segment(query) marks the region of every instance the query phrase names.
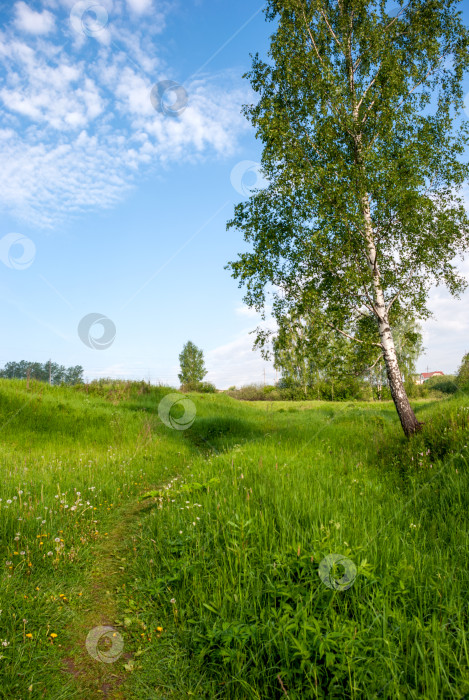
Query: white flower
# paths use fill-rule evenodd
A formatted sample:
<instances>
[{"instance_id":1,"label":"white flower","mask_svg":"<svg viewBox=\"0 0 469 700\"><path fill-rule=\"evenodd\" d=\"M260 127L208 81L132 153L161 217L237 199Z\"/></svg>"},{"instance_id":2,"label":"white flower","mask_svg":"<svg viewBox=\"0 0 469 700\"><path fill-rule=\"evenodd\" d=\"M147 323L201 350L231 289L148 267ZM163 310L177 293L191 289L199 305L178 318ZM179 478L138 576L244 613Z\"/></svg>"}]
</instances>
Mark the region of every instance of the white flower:
<instances>
[{"instance_id":1,"label":"white flower","mask_svg":"<svg viewBox=\"0 0 469 700\"><path fill-rule=\"evenodd\" d=\"M173 598L169 601L173 604L177 603L176 602L176 599L174 598Z\"/></svg>"},{"instance_id":2,"label":"white flower","mask_svg":"<svg viewBox=\"0 0 469 700\"><path fill-rule=\"evenodd\" d=\"M51 551L50 550L47 554L47 556L53 556L53 552Z\"/></svg>"},{"instance_id":3,"label":"white flower","mask_svg":"<svg viewBox=\"0 0 469 700\"><path fill-rule=\"evenodd\" d=\"M9 644L9 642L5 640L3 642L2 640L2 645L3 647L7 647Z\"/></svg>"},{"instance_id":4,"label":"white flower","mask_svg":"<svg viewBox=\"0 0 469 700\"><path fill-rule=\"evenodd\" d=\"M54 541L57 543L58 543L60 542L60 538L56 537Z\"/></svg>"},{"instance_id":5,"label":"white flower","mask_svg":"<svg viewBox=\"0 0 469 700\"><path fill-rule=\"evenodd\" d=\"M7 504L11 504L12 502L11 498L10 500L9 498L6 502Z\"/></svg>"}]
</instances>

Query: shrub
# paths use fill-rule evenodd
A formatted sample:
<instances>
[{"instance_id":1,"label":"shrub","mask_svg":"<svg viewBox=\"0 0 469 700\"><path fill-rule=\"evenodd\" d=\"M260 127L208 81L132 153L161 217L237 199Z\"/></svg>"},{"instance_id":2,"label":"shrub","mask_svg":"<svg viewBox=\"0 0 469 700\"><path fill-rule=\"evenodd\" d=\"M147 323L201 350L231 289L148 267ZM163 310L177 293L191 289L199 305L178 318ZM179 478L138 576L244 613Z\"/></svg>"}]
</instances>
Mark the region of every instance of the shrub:
<instances>
[{"instance_id":1,"label":"shrub","mask_svg":"<svg viewBox=\"0 0 469 700\"><path fill-rule=\"evenodd\" d=\"M209 382L189 382L180 386L183 393L195 392L200 393L216 393L217 391L215 385Z\"/></svg>"}]
</instances>

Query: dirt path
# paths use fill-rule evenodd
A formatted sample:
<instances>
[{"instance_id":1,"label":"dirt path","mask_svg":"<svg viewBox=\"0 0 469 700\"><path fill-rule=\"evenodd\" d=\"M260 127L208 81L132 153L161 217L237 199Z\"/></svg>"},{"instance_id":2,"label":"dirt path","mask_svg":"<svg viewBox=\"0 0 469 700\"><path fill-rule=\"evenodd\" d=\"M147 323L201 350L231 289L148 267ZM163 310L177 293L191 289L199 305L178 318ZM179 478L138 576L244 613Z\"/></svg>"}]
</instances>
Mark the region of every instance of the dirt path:
<instances>
[{"instance_id":1,"label":"dirt path","mask_svg":"<svg viewBox=\"0 0 469 700\"><path fill-rule=\"evenodd\" d=\"M93 700L97 698L107 698L111 700L126 700L130 697L124 686L130 674L123 667L132 660L132 652L125 648L124 631L116 624L119 614L116 589L122 586L122 570L119 562L133 554L133 542L130 530L132 525L141 513L153 507L152 502L147 501L143 502L139 501L115 513L115 525L112 529L109 523L109 534L106 540L96 546L94 566L83 587L84 591L81 608L68 631L72 640L69 650L69 655L64 660L66 672L74 676L77 689L75 697L81 700Z\"/></svg>"}]
</instances>

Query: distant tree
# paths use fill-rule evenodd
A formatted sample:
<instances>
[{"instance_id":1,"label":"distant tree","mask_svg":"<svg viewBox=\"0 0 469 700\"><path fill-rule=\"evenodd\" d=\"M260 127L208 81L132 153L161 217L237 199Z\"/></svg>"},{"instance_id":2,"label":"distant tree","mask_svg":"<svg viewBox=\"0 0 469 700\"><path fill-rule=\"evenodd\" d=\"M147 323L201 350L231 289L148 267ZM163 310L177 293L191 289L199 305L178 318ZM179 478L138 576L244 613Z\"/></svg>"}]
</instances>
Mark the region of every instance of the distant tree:
<instances>
[{"instance_id":1,"label":"distant tree","mask_svg":"<svg viewBox=\"0 0 469 700\"><path fill-rule=\"evenodd\" d=\"M201 382L207 373L204 363L203 351L190 341L188 341L184 346L182 351L179 356L180 365L181 371L178 375L180 381L182 385L193 384Z\"/></svg>"},{"instance_id":2,"label":"distant tree","mask_svg":"<svg viewBox=\"0 0 469 700\"><path fill-rule=\"evenodd\" d=\"M391 392L405 434L409 436L422 428L412 409L402 379L392 327L399 319L399 311L420 318L429 317L428 294L434 284L446 285L451 294L458 296L467 284L453 261L469 249L469 220L461 193L469 172L465 156L469 140L468 122L464 118L464 77L469 65L469 33L463 22L459 0L398 0L398 13L392 13L386 0L267 0L266 19L275 22L267 62L255 55L249 78L259 100L244 109L263 145L262 170L269 185L238 205L229 226L243 233L249 249L227 267L246 289L245 303L261 311L271 304L276 319L314 309L322 318L322 324L343 335L364 314L372 315L379 339L373 347L382 355Z\"/></svg>"},{"instance_id":3,"label":"distant tree","mask_svg":"<svg viewBox=\"0 0 469 700\"><path fill-rule=\"evenodd\" d=\"M322 325L313 312L302 315L294 312L279 319L278 331L274 335L270 330L259 334L257 345L261 350L265 359L269 359L273 355L275 368L281 372L283 386L300 386L306 396L309 388L321 380L328 381L333 381L344 375L345 359L348 349L348 341L343 336L339 336L326 326ZM268 341L273 334L271 353Z\"/></svg>"},{"instance_id":4,"label":"distant tree","mask_svg":"<svg viewBox=\"0 0 469 700\"><path fill-rule=\"evenodd\" d=\"M30 378L38 381L49 382L54 385L66 384L70 385L83 383L83 367L79 365L67 368L64 366L51 361L44 363L32 362L23 360L18 362L8 362L0 372L0 377L14 379L25 379Z\"/></svg>"},{"instance_id":5,"label":"distant tree","mask_svg":"<svg viewBox=\"0 0 469 700\"><path fill-rule=\"evenodd\" d=\"M84 381L83 375L85 371L81 365L75 365L77 366L72 366L66 369L64 376L64 383L69 385L82 384Z\"/></svg>"},{"instance_id":6,"label":"distant tree","mask_svg":"<svg viewBox=\"0 0 469 700\"><path fill-rule=\"evenodd\" d=\"M267 341L270 335L274 335L272 342L274 366L282 372L282 381L285 386L301 386L306 396L309 387L320 381L331 383L353 377L365 377L375 389L380 399L383 386L388 385L383 353L375 348L379 339L378 331L373 315L362 315L354 325L347 328L350 338L335 333L312 312L302 317L291 314L287 317L282 317L276 334L270 331L264 331L259 337L259 345L265 357L269 359L269 348ZM416 362L423 350L421 327L412 317L402 317L392 326L398 362L405 379L410 379L415 370ZM357 344L351 340L352 336L363 341Z\"/></svg>"},{"instance_id":7,"label":"distant tree","mask_svg":"<svg viewBox=\"0 0 469 700\"><path fill-rule=\"evenodd\" d=\"M465 388L469 389L469 353L466 353L462 359L458 372L456 381L459 388Z\"/></svg>"}]
</instances>

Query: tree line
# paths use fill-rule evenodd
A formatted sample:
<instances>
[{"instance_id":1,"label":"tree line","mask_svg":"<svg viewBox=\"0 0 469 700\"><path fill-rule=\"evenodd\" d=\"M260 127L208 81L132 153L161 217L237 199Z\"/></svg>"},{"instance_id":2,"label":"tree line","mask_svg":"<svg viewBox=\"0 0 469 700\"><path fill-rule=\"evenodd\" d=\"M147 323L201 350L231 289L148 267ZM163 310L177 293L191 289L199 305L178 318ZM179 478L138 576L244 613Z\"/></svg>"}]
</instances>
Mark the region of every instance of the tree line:
<instances>
[{"instance_id":1,"label":"tree line","mask_svg":"<svg viewBox=\"0 0 469 700\"><path fill-rule=\"evenodd\" d=\"M33 379L39 381L47 382L54 385L64 384L69 385L82 384L84 381L83 376L84 370L81 365L66 367L57 363L50 361L43 363L22 360L18 362L10 362L6 363L3 369L0 369L0 378L15 379Z\"/></svg>"}]
</instances>

